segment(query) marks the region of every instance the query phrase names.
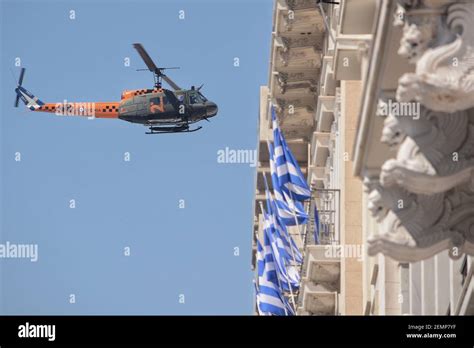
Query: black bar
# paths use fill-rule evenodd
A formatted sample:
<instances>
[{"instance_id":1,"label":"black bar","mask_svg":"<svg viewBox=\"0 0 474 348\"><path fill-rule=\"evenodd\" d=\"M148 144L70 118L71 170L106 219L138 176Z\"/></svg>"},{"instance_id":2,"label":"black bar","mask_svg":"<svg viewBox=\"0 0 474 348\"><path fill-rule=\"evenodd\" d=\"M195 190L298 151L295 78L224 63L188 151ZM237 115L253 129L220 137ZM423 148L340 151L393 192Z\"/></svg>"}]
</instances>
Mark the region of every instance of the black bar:
<instances>
[{"instance_id":1,"label":"black bar","mask_svg":"<svg viewBox=\"0 0 474 348\"><path fill-rule=\"evenodd\" d=\"M422 345L426 346L443 345L448 347L459 346L474 347L474 317L408 316L355 316L281 317L233 316L222 317L212 316L45 316L1 316L0 321L0 347L5 348L18 345L29 345L33 346L75 344L126 344L134 346L145 344L161 343L182 344L216 344L229 343L284 344L291 348L299 344L310 344L315 347L321 344L376 344L380 346L385 344ZM47 338L19 338L19 327L27 323L31 325L55 325L55 340L50 342ZM444 337L439 338L425 337L427 334L456 335L450 338ZM421 338L409 338L406 334L421 334Z\"/></svg>"}]
</instances>

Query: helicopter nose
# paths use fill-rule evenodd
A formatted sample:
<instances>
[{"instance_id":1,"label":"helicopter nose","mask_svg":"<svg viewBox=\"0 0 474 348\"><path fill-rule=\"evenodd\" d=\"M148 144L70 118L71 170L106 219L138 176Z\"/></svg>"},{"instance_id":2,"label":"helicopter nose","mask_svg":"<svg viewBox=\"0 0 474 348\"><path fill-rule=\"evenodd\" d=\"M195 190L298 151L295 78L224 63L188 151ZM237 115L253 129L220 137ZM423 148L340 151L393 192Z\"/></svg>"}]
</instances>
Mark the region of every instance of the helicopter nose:
<instances>
[{"instance_id":1,"label":"helicopter nose","mask_svg":"<svg viewBox=\"0 0 474 348\"><path fill-rule=\"evenodd\" d=\"M206 106L206 113L207 117L211 117L216 115L218 111L218 108L216 104L212 102L208 102Z\"/></svg>"}]
</instances>

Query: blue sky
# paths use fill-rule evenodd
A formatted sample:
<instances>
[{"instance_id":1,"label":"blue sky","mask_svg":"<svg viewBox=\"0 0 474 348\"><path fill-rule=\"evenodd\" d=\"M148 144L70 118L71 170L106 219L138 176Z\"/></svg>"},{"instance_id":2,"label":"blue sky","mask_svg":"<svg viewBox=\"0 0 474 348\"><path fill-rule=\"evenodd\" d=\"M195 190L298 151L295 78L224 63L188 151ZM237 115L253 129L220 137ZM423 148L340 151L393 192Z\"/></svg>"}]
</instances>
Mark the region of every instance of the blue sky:
<instances>
[{"instance_id":1,"label":"blue sky","mask_svg":"<svg viewBox=\"0 0 474 348\"><path fill-rule=\"evenodd\" d=\"M3 314L251 314L253 301L251 258L252 203L255 169L245 164L222 164L217 162L217 151L226 147L233 149L256 149L259 87L267 83L273 0L125 1L2 1L1 5L1 142L0 243L38 243L39 258L36 263L23 259L0 259L0 309ZM219 105L219 115L197 133L156 136L145 135L145 127L117 120L92 120L29 112L23 107L13 109L14 83L11 72L17 77L20 69L14 66L16 56L27 70L23 86L46 102L77 101L118 101L122 90L152 87L152 74L134 71L145 66L132 46L133 42L141 42L160 66L181 66L168 74L180 85L187 87L204 83L203 93ZM76 294L76 304L69 303L69 294ZM69 209L70 199L76 199L76 209ZM132 59L130 68L123 65L125 57ZM125 151L131 154L130 163L123 160ZM124 256L124 247L131 247L131 256ZM178 207L179 199L185 199L185 210ZM178 303L179 294L185 294L185 304ZM185 10L185 20L179 20L179 10ZM76 20L69 19L70 9L76 12ZM21 152L21 162L14 161L16 152ZM234 56L240 59L240 67L234 67ZM240 256L234 256L234 247L240 247Z\"/></svg>"}]
</instances>

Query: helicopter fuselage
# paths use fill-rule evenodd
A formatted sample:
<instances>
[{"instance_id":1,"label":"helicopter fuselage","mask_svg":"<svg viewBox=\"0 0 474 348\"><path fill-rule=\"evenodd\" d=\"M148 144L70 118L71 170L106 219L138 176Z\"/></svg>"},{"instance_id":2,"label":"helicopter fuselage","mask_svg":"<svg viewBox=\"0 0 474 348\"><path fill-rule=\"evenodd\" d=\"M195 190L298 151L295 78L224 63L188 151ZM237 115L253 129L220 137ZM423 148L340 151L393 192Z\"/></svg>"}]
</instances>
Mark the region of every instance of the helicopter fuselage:
<instances>
[{"instance_id":1,"label":"helicopter fuselage","mask_svg":"<svg viewBox=\"0 0 474 348\"><path fill-rule=\"evenodd\" d=\"M128 122L146 125L147 126L174 125L179 126L185 124L190 124L213 117L217 115L218 108L216 104L208 100L196 89L186 90L181 90L173 92L163 88L157 88L153 89L131 90L122 92L121 102L69 102L65 100L63 103L43 103L35 108L33 111L54 113L60 116L83 116L101 118L117 118Z\"/></svg>"},{"instance_id":2,"label":"helicopter fuselage","mask_svg":"<svg viewBox=\"0 0 474 348\"><path fill-rule=\"evenodd\" d=\"M147 89L143 90L124 91L121 102L118 106L118 118L133 123L137 123L147 125L161 125L187 123L192 123L215 116L217 113L217 105L209 101L197 90L183 90L174 92L164 89Z\"/></svg>"}]
</instances>

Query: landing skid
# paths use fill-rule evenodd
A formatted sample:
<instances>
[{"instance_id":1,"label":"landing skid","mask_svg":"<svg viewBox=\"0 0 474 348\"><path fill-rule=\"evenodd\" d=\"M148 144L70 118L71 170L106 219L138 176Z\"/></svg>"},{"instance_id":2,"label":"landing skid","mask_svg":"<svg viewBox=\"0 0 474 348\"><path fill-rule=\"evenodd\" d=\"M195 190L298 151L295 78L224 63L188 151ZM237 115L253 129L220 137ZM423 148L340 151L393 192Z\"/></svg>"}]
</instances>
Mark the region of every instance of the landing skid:
<instances>
[{"instance_id":1,"label":"landing skid","mask_svg":"<svg viewBox=\"0 0 474 348\"><path fill-rule=\"evenodd\" d=\"M188 133L197 131L201 129L202 128L201 126L193 129L190 129L188 125L184 125L186 126L165 127L156 127L150 126L149 128L149 132L144 133L147 134L157 134L176 133Z\"/></svg>"}]
</instances>

